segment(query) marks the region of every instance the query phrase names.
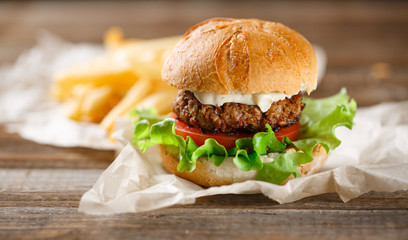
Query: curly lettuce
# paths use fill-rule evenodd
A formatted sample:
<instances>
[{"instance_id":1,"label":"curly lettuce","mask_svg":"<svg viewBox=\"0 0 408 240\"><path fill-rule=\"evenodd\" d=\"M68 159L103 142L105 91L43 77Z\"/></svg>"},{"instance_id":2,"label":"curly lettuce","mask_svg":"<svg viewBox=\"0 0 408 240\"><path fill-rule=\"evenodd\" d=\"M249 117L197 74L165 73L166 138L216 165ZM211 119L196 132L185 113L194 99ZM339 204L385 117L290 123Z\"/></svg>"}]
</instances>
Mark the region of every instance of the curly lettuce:
<instances>
[{"instance_id":1,"label":"curly lettuce","mask_svg":"<svg viewBox=\"0 0 408 240\"><path fill-rule=\"evenodd\" d=\"M131 114L134 126L133 138L132 143L143 151L153 145L162 144L179 148L180 159L177 170L181 172L185 171L190 172L194 171L198 159L203 156L210 158L215 166L220 166L227 157L232 157L235 165L243 171L258 170L256 179L276 184L281 184L291 175L297 177L301 176L298 170L299 165L313 161L312 153L315 146L321 144L328 154L334 149L340 145L341 141L336 137L334 132L337 127L342 126L352 129L353 121L357 106L356 102L348 96L346 90L342 89L339 93L331 97L315 100L304 96L303 101L306 105L302 113L300 130L298 140L292 141L286 137L280 142L276 137L270 126L267 124L267 132L256 133L252 138L244 138L237 140L234 148L228 151L214 139L207 139L203 145L199 146L189 137L185 139L175 134L174 119L158 116L154 110L134 110ZM269 153L282 153L272 162L263 163L260 157ZM302 152L282 152L288 147L294 147Z\"/></svg>"}]
</instances>

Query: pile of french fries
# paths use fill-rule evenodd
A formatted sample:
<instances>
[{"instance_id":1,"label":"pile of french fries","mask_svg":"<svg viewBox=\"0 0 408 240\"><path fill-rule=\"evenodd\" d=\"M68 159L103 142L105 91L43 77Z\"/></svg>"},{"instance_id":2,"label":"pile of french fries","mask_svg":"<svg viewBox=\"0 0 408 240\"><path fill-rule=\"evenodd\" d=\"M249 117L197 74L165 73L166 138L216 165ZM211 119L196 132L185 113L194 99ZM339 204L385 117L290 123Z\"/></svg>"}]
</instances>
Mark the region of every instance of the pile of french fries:
<instances>
[{"instance_id":1,"label":"pile of french fries","mask_svg":"<svg viewBox=\"0 0 408 240\"><path fill-rule=\"evenodd\" d=\"M74 120L100 123L111 134L114 130L115 118L127 116L133 108L156 108L159 114L165 114L170 112L172 103L177 93L177 89L169 86L161 80L160 72L164 61L170 54L181 37L179 36L149 40L135 39L124 39L122 31L117 28L112 28L105 33L104 42L106 49L105 54L89 62L59 72L55 75L51 91L52 96L57 100L66 104L68 117Z\"/></svg>"}]
</instances>

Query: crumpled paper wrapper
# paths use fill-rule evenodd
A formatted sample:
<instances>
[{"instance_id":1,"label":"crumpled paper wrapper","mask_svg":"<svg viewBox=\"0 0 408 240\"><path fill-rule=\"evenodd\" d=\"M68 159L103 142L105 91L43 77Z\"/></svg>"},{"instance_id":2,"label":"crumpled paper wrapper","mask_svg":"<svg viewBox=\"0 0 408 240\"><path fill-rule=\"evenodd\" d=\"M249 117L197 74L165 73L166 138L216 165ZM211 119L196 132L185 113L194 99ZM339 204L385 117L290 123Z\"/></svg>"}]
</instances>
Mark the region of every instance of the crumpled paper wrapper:
<instances>
[{"instance_id":1,"label":"crumpled paper wrapper","mask_svg":"<svg viewBox=\"0 0 408 240\"><path fill-rule=\"evenodd\" d=\"M39 143L65 147L85 147L99 149L113 149L118 148L108 140L104 129L97 124L78 122L67 119L63 105L57 103L50 98L49 89L51 85L52 77L58 70L65 69L71 66L79 63L88 61L104 53L103 47L99 45L83 44L71 44L45 31L39 33L38 44L34 47L21 55L14 65L8 66L1 66L0 71L0 124L5 127L5 131L17 133L24 138Z\"/></svg>"},{"instance_id":2,"label":"crumpled paper wrapper","mask_svg":"<svg viewBox=\"0 0 408 240\"><path fill-rule=\"evenodd\" d=\"M38 44L34 47L21 55L14 65L0 67L0 124L9 132L17 133L24 138L38 143L66 147L85 147L97 149L115 149L119 147L107 140L105 130L97 124L73 121L66 117L64 106L55 102L50 98L49 89L51 85L52 77L58 70L65 69L82 62L86 62L106 52L101 45L81 44L75 44L69 43L48 32L44 31L38 35ZM319 64L318 71L320 78L324 75L326 64L325 50L318 46L314 46Z\"/></svg>"},{"instance_id":3,"label":"crumpled paper wrapper","mask_svg":"<svg viewBox=\"0 0 408 240\"><path fill-rule=\"evenodd\" d=\"M91 214L108 214L128 212L138 212L152 210L178 204L193 204L196 198L218 194L245 194L262 193L268 197L281 203L286 203L295 201L305 197L331 192L337 192L343 201L347 201L369 191L395 191L408 189L408 101L396 103L385 103L371 107L358 109L355 119L355 125L352 131L342 127L336 130L337 135L342 141L342 145L333 151L320 173L291 180L285 185L281 186L259 181L248 181L220 187L203 188L193 183L168 173L162 168L157 148L153 147L144 153L135 148L129 143L131 127L129 123L122 122L120 131L116 133L116 137L127 144L113 163L108 167L89 191L84 194L80 202L79 211Z\"/></svg>"}]
</instances>

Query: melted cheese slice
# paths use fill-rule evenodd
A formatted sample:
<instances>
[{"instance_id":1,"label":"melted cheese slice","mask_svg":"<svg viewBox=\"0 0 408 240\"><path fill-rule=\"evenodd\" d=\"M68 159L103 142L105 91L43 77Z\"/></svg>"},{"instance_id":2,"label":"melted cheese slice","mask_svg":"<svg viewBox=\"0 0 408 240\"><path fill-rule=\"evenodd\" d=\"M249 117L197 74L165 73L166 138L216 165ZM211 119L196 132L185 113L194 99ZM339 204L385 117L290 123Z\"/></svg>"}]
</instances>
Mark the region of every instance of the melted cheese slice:
<instances>
[{"instance_id":1,"label":"melted cheese slice","mask_svg":"<svg viewBox=\"0 0 408 240\"><path fill-rule=\"evenodd\" d=\"M256 105L260 108L262 112L267 112L272 104L273 103L283 99L292 97L294 95L287 95L280 93L257 93L251 94L231 93L227 95L224 95L207 92L193 92L195 96L201 104L213 105L219 107L228 102L239 103L249 105Z\"/></svg>"}]
</instances>

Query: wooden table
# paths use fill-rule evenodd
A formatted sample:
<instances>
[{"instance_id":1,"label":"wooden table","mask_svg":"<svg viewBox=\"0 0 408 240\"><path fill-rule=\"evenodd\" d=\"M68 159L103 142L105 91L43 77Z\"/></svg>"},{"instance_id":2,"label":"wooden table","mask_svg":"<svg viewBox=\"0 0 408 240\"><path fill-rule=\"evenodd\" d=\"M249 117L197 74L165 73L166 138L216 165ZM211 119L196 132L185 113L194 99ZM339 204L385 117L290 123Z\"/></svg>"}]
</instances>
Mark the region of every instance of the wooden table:
<instances>
[{"instance_id":1,"label":"wooden table","mask_svg":"<svg viewBox=\"0 0 408 240\"><path fill-rule=\"evenodd\" d=\"M261 195L223 195L199 199L194 205L172 207L150 212L99 217L86 215L76 212L80 198L115 157L112 151L100 151L81 148L61 148L36 144L0 130L0 239L109 239L120 238L171 239L191 237L195 239L220 238L239 239L306 239L364 238L375 239L402 239L408 237L408 192L384 193L371 192L344 204L335 193L311 197L293 203L281 205ZM75 42L101 42L104 31L112 25L121 26L129 37L155 37L180 34L190 26L204 19L217 16L238 17L252 17L280 21L301 32L312 42L323 46L328 54L327 74L319 88L313 95L319 97L334 94L344 85L361 106L373 105L380 102L408 100L408 3L404 2L253 2L214 1L114 2L60 2L0 2L0 63L4 64L13 62L23 50L35 45L35 34L41 29L47 29L65 39Z\"/></svg>"}]
</instances>

